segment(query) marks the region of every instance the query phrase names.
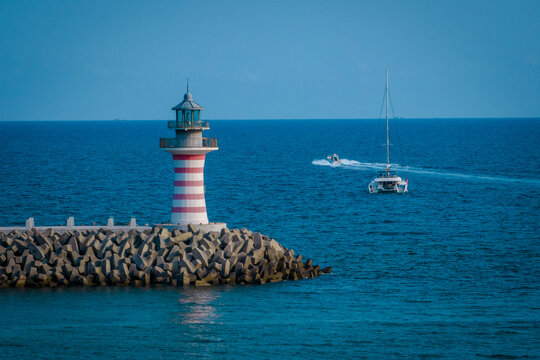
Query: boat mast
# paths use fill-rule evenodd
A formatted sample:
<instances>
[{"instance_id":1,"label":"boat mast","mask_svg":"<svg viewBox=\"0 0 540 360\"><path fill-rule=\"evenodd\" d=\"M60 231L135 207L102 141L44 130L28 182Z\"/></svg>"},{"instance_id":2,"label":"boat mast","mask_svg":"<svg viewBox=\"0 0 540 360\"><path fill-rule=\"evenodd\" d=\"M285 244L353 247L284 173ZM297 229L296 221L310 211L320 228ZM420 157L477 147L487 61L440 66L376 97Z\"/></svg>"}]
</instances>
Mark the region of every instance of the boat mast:
<instances>
[{"instance_id":1,"label":"boat mast","mask_svg":"<svg viewBox=\"0 0 540 360\"><path fill-rule=\"evenodd\" d=\"M390 167L389 156L389 128L388 109L388 69L386 69L386 131L387 139L386 143L387 153L387 164L386 171L388 175Z\"/></svg>"}]
</instances>

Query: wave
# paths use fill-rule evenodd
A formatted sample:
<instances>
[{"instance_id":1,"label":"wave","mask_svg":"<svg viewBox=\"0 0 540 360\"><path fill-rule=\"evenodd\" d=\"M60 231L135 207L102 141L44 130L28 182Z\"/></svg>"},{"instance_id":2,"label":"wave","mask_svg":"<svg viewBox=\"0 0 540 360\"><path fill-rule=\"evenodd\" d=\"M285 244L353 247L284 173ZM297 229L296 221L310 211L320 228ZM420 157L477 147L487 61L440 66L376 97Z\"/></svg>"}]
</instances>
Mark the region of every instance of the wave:
<instances>
[{"instance_id":1,"label":"wave","mask_svg":"<svg viewBox=\"0 0 540 360\"><path fill-rule=\"evenodd\" d=\"M510 182L519 182L536 184L540 184L540 180L533 179L515 178L497 176L487 175L481 175L450 172L441 170L441 171L430 170L418 167L404 166L397 164L391 164L391 170L398 171L405 173L415 173L443 177L452 177L473 180L501 181ZM382 163L369 163L346 159L341 159L341 164L333 164L325 159L312 160L312 165L322 166L337 167L354 170L367 171L381 171L386 169L386 164Z\"/></svg>"}]
</instances>

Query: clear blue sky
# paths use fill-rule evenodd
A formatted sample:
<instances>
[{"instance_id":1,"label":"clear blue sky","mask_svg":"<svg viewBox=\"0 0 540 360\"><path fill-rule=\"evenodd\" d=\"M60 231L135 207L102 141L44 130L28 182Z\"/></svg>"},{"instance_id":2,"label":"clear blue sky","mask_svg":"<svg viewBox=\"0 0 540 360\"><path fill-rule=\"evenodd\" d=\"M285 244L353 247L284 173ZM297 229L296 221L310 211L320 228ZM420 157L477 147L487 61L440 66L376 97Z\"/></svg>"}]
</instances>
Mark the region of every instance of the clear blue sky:
<instances>
[{"instance_id":1,"label":"clear blue sky","mask_svg":"<svg viewBox=\"0 0 540 360\"><path fill-rule=\"evenodd\" d=\"M18 1L0 0L0 120L172 119L174 113L169 109L182 100L188 75L194 99L206 107L205 119L344 118L378 118L384 87L385 67L390 69L390 86L396 115L407 117L540 117L540 1L272 1Z\"/></svg>"}]
</instances>

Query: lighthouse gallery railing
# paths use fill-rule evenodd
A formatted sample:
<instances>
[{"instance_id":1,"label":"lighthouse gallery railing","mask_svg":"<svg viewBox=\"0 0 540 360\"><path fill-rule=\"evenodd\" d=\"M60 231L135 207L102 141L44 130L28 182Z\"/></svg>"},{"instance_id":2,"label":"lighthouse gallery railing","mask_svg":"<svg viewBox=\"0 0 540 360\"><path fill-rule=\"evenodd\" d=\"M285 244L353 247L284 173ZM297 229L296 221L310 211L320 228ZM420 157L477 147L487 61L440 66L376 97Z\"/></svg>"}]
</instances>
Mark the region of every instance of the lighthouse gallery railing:
<instances>
[{"instance_id":1,"label":"lighthouse gallery railing","mask_svg":"<svg viewBox=\"0 0 540 360\"><path fill-rule=\"evenodd\" d=\"M195 147L218 147L217 142L217 138L210 138L204 137L197 139L189 139L167 138L160 138L160 148L179 148L186 147L190 148Z\"/></svg>"}]
</instances>

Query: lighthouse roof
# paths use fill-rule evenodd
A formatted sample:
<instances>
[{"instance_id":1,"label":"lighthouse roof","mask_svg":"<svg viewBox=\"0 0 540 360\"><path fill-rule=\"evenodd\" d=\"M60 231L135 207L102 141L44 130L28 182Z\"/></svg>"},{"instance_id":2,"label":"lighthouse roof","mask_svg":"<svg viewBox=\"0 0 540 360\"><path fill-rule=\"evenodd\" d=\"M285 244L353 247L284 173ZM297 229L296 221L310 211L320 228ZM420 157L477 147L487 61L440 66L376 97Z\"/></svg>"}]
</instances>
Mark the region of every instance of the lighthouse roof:
<instances>
[{"instance_id":1,"label":"lighthouse roof","mask_svg":"<svg viewBox=\"0 0 540 360\"><path fill-rule=\"evenodd\" d=\"M184 97L183 101L171 109L174 110L202 110L205 108L193 101L192 95L188 92L184 95Z\"/></svg>"}]
</instances>

